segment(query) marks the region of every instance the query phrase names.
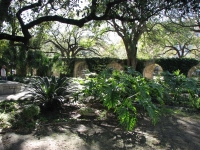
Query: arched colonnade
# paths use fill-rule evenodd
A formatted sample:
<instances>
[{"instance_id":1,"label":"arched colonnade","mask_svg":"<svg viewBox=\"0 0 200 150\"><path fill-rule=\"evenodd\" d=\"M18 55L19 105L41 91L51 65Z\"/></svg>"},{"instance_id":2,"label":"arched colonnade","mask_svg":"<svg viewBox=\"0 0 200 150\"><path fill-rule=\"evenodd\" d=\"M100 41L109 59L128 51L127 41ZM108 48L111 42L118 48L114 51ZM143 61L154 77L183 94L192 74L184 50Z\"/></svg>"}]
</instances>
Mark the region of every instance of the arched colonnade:
<instances>
[{"instance_id":1,"label":"arched colonnade","mask_svg":"<svg viewBox=\"0 0 200 150\"><path fill-rule=\"evenodd\" d=\"M161 66L158 64L151 62L147 64L145 64L145 68L143 70L143 76L149 79L152 79L163 72L162 66ZM75 63L74 72L73 76L76 77L82 77L83 79L85 72L83 71L88 70L88 66L86 62L84 61L79 61ZM194 66L188 71L188 75L187 75L189 78L192 77L200 76L200 64L199 64L195 66ZM117 70L122 70L124 69L122 65L116 62L113 62L109 64L108 63L107 68L111 68L111 67Z\"/></svg>"}]
</instances>

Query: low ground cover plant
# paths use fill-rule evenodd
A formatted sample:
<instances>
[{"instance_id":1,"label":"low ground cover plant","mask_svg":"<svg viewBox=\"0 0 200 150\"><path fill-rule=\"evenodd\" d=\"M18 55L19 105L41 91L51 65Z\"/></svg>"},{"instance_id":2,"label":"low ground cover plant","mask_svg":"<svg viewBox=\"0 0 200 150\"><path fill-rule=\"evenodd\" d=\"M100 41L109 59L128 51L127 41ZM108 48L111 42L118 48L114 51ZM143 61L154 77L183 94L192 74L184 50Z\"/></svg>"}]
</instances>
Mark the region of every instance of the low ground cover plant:
<instances>
[{"instance_id":1,"label":"low ground cover plant","mask_svg":"<svg viewBox=\"0 0 200 150\"><path fill-rule=\"evenodd\" d=\"M40 107L36 105L32 104L30 105L25 106L21 113L22 115L20 116L22 116L24 120L29 121L33 121L34 119L34 117L38 116L40 112Z\"/></svg>"}]
</instances>

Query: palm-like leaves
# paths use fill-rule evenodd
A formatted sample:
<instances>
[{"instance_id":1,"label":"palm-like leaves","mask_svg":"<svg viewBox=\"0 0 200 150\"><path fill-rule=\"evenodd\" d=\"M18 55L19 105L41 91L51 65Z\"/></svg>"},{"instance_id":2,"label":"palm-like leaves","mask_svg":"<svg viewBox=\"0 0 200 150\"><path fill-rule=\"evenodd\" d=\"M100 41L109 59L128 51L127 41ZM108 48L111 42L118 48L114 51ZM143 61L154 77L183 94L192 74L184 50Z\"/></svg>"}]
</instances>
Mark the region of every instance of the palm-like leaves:
<instances>
[{"instance_id":1,"label":"palm-like leaves","mask_svg":"<svg viewBox=\"0 0 200 150\"><path fill-rule=\"evenodd\" d=\"M50 79L46 77L38 77L34 79L31 85L29 92L36 103L39 103L40 106L42 106L48 110L53 110L60 109L64 101L66 95L70 93L67 92L68 83L69 79L65 77L64 78L56 79L54 76Z\"/></svg>"}]
</instances>

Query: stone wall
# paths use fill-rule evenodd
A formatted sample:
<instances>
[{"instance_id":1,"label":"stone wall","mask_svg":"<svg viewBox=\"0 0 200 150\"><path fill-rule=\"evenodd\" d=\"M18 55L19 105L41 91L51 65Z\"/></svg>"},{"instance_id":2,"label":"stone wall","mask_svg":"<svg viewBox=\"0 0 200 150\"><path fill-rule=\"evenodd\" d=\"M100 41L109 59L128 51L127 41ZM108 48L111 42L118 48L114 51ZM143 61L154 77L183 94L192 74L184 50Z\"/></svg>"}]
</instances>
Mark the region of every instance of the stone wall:
<instances>
[{"instance_id":1,"label":"stone wall","mask_svg":"<svg viewBox=\"0 0 200 150\"><path fill-rule=\"evenodd\" d=\"M163 73L162 65L161 67L158 63L157 65L154 60L149 60L144 63L144 68L142 73L144 77L149 78L147 79L152 79L155 77L153 76L159 75L162 71ZM74 71L73 76L75 77L79 77L84 78L85 76L85 70L89 70L86 61L81 60L77 60L79 61L76 61L74 67ZM122 70L124 69L124 65L113 61L114 62L112 62L106 66L108 67L106 68L113 68L117 70ZM200 71L200 64L196 66L195 66L190 69L188 73L188 77L192 77L192 73L193 75L194 73L198 68Z\"/></svg>"},{"instance_id":2,"label":"stone wall","mask_svg":"<svg viewBox=\"0 0 200 150\"><path fill-rule=\"evenodd\" d=\"M14 94L18 93L21 89L21 83L17 82L9 81L5 81L1 80L0 83L0 95L10 94Z\"/></svg>"},{"instance_id":3,"label":"stone wall","mask_svg":"<svg viewBox=\"0 0 200 150\"><path fill-rule=\"evenodd\" d=\"M148 65L144 68L143 72L143 76L149 79L153 79L153 75L154 76L161 74L162 71L163 73L163 71L162 67L157 64L153 63L154 64L146 64Z\"/></svg>"},{"instance_id":4,"label":"stone wall","mask_svg":"<svg viewBox=\"0 0 200 150\"><path fill-rule=\"evenodd\" d=\"M124 68L121 64L114 62L113 62L109 64L108 63L107 68L112 68L118 70L123 70Z\"/></svg>"},{"instance_id":5,"label":"stone wall","mask_svg":"<svg viewBox=\"0 0 200 150\"><path fill-rule=\"evenodd\" d=\"M83 78L86 76L84 74L85 70L88 70L88 67L86 62L84 61L79 61L75 62L73 77L74 76L75 77L79 77Z\"/></svg>"},{"instance_id":6,"label":"stone wall","mask_svg":"<svg viewBox=\"0 0 200 150\"><path fill-rule=\"evenodd\" d=\"M77 61L76 63L75 61L74 72L73 77L79 77L84 78L85 76L85 71L89 70L88 69L88 66L86 62L84 61ZM113 68L117 70L122 70L124 69L122 65L118 63L114 62L113 62L109 64L108 63L107 68Z\"/></svg>"},{"instance_id":7,"label":"stone wall","mask_svg":"<svg viewBox=\"0 0 200 150\"><path fill-rule=\"evenodd\" d=\"M195 66L194 66L188 71L188 75L187 75L189 78L194 77L199 77L200 75L200 64L199 64Z\"/></svg>"}]
</instances>

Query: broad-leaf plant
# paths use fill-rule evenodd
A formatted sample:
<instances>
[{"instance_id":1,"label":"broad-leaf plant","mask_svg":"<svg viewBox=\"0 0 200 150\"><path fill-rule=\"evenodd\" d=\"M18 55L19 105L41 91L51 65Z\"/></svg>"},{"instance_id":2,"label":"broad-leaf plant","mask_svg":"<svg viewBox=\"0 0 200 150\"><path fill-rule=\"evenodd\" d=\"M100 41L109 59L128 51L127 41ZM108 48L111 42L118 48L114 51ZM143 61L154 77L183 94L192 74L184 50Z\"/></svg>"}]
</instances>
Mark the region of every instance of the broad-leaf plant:
<instances>
[{"instance_id":1,"label":"broad-leaf plant","mask_svg":"<svg viewBox=\"0 0 200 150\"><path fill-rule=\"evenodd\" d=\"M152 101L152 92L158 103L162 104L163 89L161 85L156 83L157 82L150 81L144 78L137 72L133 71L129 68L127 72L123 72L114 70L108 70L104 71L95 78L88 78L85 87L84 93L87 95L91 95L97 97L103 104L105 106L110 110L114 110L120 122L127 130L131 130L135 127L137 120L138 114L138 110L141 109L148 113L151 118L153 123L157 122L160 114L159 112L160 108L155 105Z\"/></svg>"}]
</instances>

